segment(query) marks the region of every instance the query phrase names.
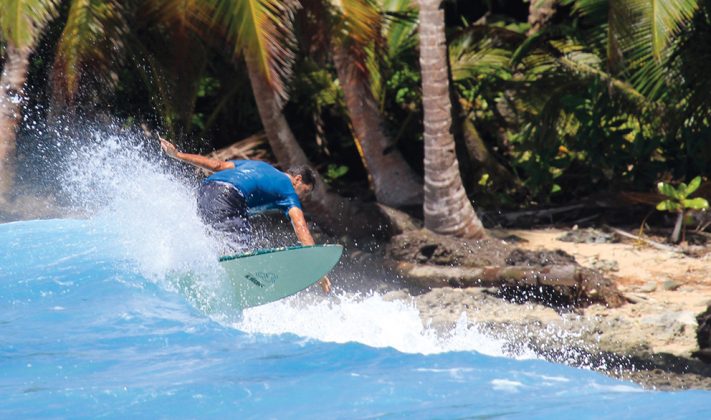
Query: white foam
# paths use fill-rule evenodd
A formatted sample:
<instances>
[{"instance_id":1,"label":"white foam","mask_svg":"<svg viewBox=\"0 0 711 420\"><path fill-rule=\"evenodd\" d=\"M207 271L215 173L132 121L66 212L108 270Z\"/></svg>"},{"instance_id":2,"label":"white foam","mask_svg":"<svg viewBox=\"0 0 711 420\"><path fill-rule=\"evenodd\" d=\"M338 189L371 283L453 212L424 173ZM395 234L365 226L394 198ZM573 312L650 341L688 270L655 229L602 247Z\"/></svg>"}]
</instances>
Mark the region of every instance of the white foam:
<instances>
[{"instance_id":1,"label":"white foam","mask_svg":"<svg viewBox=\"0 0 711 420\"><path fill-rule=\"evenodd\" d=\"M378 294L363 296L341 294L336 297L314 300L302 295L258 307L246 309L243 314L243 318L232 326L246 332L265 334L280 334L289 333L319 341L340 343L355 342L378 348L390 347L405 353L433 354L457 351L472 351L491 356L513 356L505 351L506 342L483 335L475 326L469 325L464 315L452 330L444 332L438 331L423 324L418 310L413 304L400 300L388 301ZM535 357L532 352L515 356L522 359Z\"/></svg>"},{"instance_id":2,"label":"white foam","mask_svg":"<svg viewBox=\"0 0 711 420\"><path fill-rule=\"evenodd\" d=\"M596 382L589 383L590 388L601 391L605 392L605 391L613 393L640 393L647 392L642 388L636 385L618 384L604 385Z\"/></svg>"},{"instance_id":3,"label":"white foam","mask_svg":"<svg viewBox=\"0 0 711 420\"><path fill-rule=\"evenodd\" d=\"M123 259L131 261L142 275L152 280L162 279L171 271L188 269L202 273L215 270L220 246L208 236L207 231L197 215L194 192L186 182L172 174L159 152L150 152L146 145L148 140L127 134L117 135L96 130L82 145L73 147L66 164L63 182L65 191L71 198L75 206L89 215L95 227L117 242L115 249Z\"/></svg>"},{"instance_id":4,"label":"white foam","mask_svg":"<svg viewBox=\"0 0 711 420\"><path fill-rule=\"evenodd\" d=\"M524 387L523 383L506 379L495 379L490 382L494 390L514 393L519 392L520 388Z\"/></svg>"}]
</instances>

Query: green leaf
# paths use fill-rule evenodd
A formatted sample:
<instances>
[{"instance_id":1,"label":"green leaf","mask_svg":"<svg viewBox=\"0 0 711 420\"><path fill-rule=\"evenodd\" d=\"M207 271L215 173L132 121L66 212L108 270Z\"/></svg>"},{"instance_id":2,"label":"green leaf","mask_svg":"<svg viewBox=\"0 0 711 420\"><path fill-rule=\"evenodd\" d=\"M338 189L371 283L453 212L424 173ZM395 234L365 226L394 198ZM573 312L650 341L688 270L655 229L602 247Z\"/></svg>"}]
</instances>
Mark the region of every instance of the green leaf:
<instances>
[{"instance_id":1,"label":"green leaf","mask_svg":"<svg viewBox=\"0 0 711 420\"><path fill-rule=\"evenodd\" d=\"M684 208L698 210L703 210L709 208L709 202L703 198L698 197L691 199L686 199L682 201Z\"/></svg>"},{"instance_id":2,"label":"green leaf","mask_svg":"<svg viewBox=\"0 0 711 420\"><path fill-rule=\"evenodd\" d=\"M329 180L334 180L339 178L345 175L349 170L348 166L342 165L330 164L326 172L326 178Z\"/></svg>"},{"instance_id":3,"label":"green leaf","mask_svg":"<svg viewBox=\"0 0 711 420\"><path fill-rule=\"evenodd\" d=\"M678 203L674 201L670 200L665 200L661 202L655 208L660 211L665 211L676 212L681 210L681 205Z\"/></svg>"},{"instance_id":4,"label":"green leaf","mask_svg":"<svg viewBox=\"0 0 711 420\"><path fill-rule=\"evenodd\" d=\"M679 193L675 187L670 184L663 182L659 182L658 184L658 188L659 192L668 197L671 198L679 200L683 198Z\"/></svg>"},{"instance_id":5,"label":"green leaf","mask_svg":"<svg viewBox=\"0 0 711 420\"><path fill-rule=\"evenodd\" d=\"M479 181L478 180L478 185L482 186L486 186L490 179L490 175L488 173L484 173L481 177Z\"/></svg>"},{"instance_id":6,"label":"green leaf","mask_svg":"<svg viewBox=\"0 0 711 420\"><path fill-rule=\"evenodd\" d=\"M689 196L699 188L701 184L701 178L702 177L698 176L691 181L686 189L686 196Z\"/></svg>"}]
</instances>

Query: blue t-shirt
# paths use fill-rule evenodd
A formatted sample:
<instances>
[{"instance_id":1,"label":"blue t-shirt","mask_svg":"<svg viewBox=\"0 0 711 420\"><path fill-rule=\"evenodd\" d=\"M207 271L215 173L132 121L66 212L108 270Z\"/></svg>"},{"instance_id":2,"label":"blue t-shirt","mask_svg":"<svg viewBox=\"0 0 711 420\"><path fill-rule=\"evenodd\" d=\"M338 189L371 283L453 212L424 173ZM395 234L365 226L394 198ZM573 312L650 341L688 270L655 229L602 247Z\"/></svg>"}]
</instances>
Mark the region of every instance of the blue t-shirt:
<instances>
[{"instance_id":1,"label":"blue t-shirt","mask_svg":"<svg viewBox=\"0 0 711 420\"><path fill-rule=\"evenodd\" d=\"M233 185L244 195L250 213L258 213L275 209L282 210L287 216L289 210L294 207L301 209L301 203L288 175L278 170L265 162L254 160L233 160L234 168L217 172L206 178L204 182L217 181L225 182Z\"/></svg>"}]
</instances>

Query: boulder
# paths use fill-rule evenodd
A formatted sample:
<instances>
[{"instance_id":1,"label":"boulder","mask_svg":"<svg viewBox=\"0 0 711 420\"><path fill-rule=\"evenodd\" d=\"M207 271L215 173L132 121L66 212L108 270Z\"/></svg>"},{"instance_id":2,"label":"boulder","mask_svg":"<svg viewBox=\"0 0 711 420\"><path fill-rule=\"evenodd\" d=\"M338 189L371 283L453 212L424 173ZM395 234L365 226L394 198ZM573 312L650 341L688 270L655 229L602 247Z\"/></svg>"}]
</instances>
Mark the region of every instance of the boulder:
<instances>
[{"instance_id":1,"label":"boulder","mask_svg":"<svg viewBox=\"0 0 711 420\"><path fill-rule=\"evenodd\" d=\"M698 358L708 363L711 363L711 304L705 312L697 316L698 327L697 330L697 338L699 347L699 351L694 354Z\"/></svg>"}]
</instances>

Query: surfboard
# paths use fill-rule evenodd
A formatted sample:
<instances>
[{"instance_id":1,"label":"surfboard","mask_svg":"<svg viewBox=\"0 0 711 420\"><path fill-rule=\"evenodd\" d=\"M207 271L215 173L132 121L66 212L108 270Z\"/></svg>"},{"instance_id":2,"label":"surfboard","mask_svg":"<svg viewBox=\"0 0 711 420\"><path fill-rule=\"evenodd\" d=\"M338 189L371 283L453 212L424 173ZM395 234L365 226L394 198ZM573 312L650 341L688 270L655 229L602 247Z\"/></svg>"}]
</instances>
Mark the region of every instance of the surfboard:
<instances>
[{"instance_id":1,"label":"surfboard","mask_svg":"<svg viewBox=\"0 0 711 420\"><path fill-rule=\"evenodd\" d=\"M297 293L314 284L330 271L340 259L343 249L341 245L326 244L328 245L298 246L269 249L263 249L237 255L221 257L219 262L227 274L234 296L234 303L243 308L256 306L279 300Z\"/></svg>"}]
</instances>

